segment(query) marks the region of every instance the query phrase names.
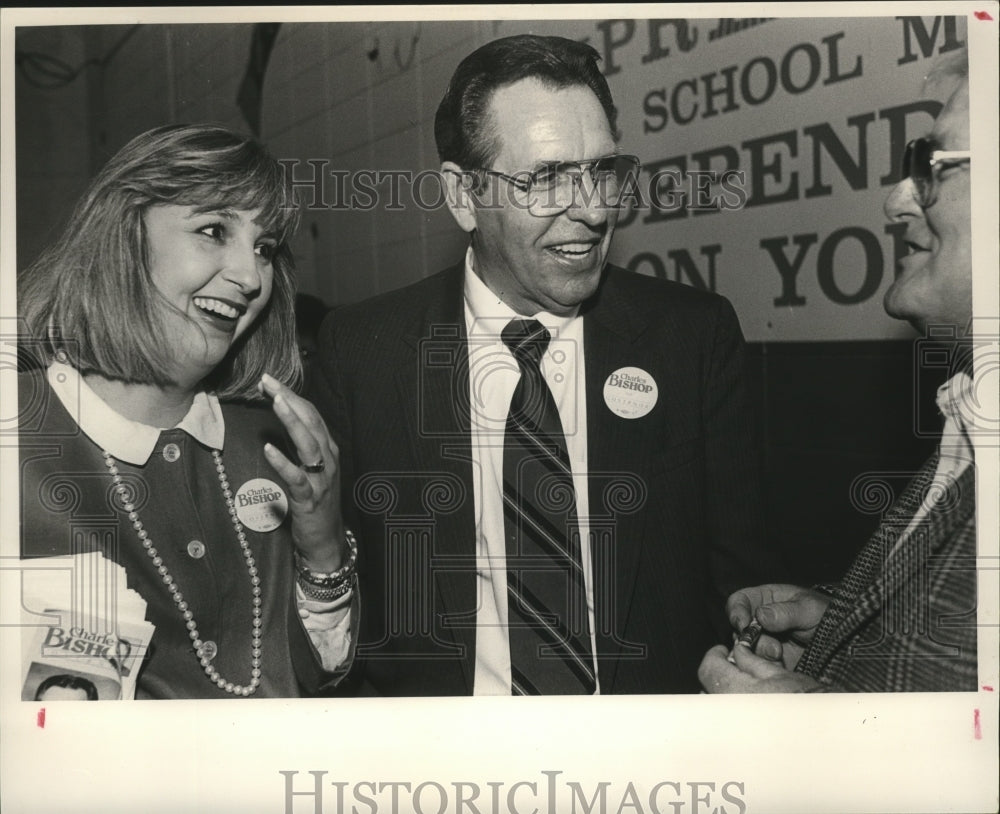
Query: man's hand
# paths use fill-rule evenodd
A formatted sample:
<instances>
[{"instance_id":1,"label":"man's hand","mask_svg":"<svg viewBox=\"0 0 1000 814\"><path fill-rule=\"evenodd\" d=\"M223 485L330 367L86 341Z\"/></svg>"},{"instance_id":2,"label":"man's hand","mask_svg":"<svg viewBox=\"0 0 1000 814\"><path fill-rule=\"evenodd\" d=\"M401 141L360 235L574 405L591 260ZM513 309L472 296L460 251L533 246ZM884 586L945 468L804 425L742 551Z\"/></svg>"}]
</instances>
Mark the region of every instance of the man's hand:
<instances>
[{"instance_id":1,"label":"man's hand","mask_svg":"<svg viewBox=\"0 0 1000 814\"><path fill-rule=\"evenodd\" d=\"M754 617L760 622L765 632L757 644L756 653L765 659L779 661L789 670L793 670L805 648L811 640L816 627L826 610L830 598L820 592L793 585L781 584L767 584L761 586L746 588L732 594L727 601L726 609L727 615L734 629L739 633ZM738 647L742 651L748 648Z\"/></svg>"},{"instance_id":2,"label":"man's hand","mask_svg":"<svg viewBox=\"0 0 1000 814\"><path fill-rule=\"evenodd\" d=\"M707 693L782 693L815 691L823 686L813 678L787 669L774 661L759 656L746 647L738 645L732 651L733 662L728 660L729 650L720 645L709 650L704 657L698 671L698 678Z\"/></svg>"}]
</instances>

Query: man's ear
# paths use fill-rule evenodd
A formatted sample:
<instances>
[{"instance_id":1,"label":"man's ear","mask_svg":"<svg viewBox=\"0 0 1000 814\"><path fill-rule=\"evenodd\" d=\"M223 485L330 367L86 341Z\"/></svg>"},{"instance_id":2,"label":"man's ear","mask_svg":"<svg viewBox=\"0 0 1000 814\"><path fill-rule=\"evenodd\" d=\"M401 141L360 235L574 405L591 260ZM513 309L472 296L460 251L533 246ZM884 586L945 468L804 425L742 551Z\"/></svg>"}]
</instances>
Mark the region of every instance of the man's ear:
<instances>
[{"instance_id":1,"label":"man's ear","mask_svg":"<svg viewBox=\"0 0 1000 814\"><path fill-rule=\"evenodd\" d=\"M475 181L474 176L464 171L455 163L446 161L441 164L441 174L448 207L459 226L465 231L471 233L476 229L476 202L472 191Z\"/></svg>"}]
</instances>

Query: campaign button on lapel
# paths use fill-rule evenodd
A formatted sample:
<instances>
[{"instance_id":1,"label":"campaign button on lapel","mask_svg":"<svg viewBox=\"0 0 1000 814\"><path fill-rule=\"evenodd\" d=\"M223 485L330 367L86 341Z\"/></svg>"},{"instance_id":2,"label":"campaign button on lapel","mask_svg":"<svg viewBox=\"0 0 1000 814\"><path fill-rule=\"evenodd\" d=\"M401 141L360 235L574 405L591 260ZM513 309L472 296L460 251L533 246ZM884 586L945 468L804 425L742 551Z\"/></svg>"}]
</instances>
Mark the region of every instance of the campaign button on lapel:
<instances>
[{"instance_id":1,"label":"campaign button on lapel","mask_svg":"<svg viewBox=\"0 0 1000 814\"><path fill-rule=\"evenodd\" d=\"M620 368L609 375L605 382L603 393L605 403L609 410L620 417L628 419L640 418L648 414L654 407L658 399L658 387L651 374L641 368L629 366Z\"/></svg>"}]
</instances>

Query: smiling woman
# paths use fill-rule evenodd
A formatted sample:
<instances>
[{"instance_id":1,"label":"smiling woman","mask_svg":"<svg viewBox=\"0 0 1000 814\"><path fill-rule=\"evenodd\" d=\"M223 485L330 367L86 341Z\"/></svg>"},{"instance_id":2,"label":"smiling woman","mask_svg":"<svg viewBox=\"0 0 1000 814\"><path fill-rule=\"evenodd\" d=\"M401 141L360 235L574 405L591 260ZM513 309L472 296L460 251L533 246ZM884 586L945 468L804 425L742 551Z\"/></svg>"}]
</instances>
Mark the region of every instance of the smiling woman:
<instances>
[{"instance_id":1,"label":"smiling woman","mask_svg":"<svg viewBox=\"0 0 1000 814\"><path fill-rule=\"evenodd\" d=\"M255 322L270 301L273 277L272 259L277 241L258 224L259 211L210 210L203 212L193 206L160 205L150 208L143 218L152 261L149 275L159 294L177 310L166 313L164 331L175 341L171 372L174 381L200 382L226 357L232 347Z\"/></svg>"},{"instance_id":2,"label":"smiling woman","mask_svg":"<svg viewBox=\"0 0 1000 814\"><path fill-rule=\"evenodd\" d=\"M199 698L314 694L336 683L349 663L355 559L352 536L343 527L340 510L338 450L313 406L292 391L301 374L294 329L294 271L287 243L299 219L279 163L254 141L214 125L183 125L150 130L125 146L91 183L59 240L19 276L19 310L29 330L23 344L40 350L45 370L22 374L20 422L22 557L56 556L97 550L124 567L130 586L142 596L156 630L135 689L139 698ZM294 451L298 465L277 448L279 444Z\"/></svg>"},{"instance_id":3,"label":"smiling woman","mask_svg":"<svg viewBox=\"0 0 1000 814\"><path fill-rule=\"evenodd\" d=\"M273 275L273 292L257 326L213 374L210 382L220 395L254 399L260 375L267 371L283 382L296 384L300 366L294 343L293 314L294 291L293 262L286 242L297 227L298 213L286 188L282 166L255 142L213 125L159 127L136 137L108 162L82 197L59 240L19 277L19 310L34 335L53 353L64 337L71 343L81 372L95 372L120 381L171 386L172 344L164 341L164 306L191 317L191 306L178 304L161 288L154 265L172 261L174 237L165 233L164 211L187 209L192 218L186 231L208 242L225 238L234 210L254 213Z\"/></svg>"}]
</instances>

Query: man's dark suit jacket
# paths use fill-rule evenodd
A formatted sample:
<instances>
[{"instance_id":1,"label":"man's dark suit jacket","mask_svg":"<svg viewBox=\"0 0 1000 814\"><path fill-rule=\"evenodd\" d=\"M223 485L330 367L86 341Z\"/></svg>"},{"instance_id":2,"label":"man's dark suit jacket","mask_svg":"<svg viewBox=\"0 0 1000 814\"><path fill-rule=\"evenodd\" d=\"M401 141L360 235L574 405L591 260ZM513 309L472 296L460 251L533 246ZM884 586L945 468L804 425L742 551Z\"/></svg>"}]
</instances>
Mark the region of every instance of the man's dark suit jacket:
<instances>
[{"instance_id":1,"label":"man's dark suit jacket","mask_svg":"<svg viewBox=\"0 0 1000 814\"><path fill-rule=\"evenodd\" d=\"M602 693L674 693L698 691L696 671L704 650L730 636L723 611L726 596L737 588L773 578L777 565L761 547L759 485L753 416L745 383L742 334L730 303L720 296L607 266L598 293L583 306L591 528L595 534L594 557L598 671ZM477 591L474 560L476 540L470 434L468 353L463 305L463 265L459 265L398 291L334 311L324 323L319 341L320 371L311 395L340 445L347 519L358 535L362 620L354 677L357 692L391 695L461 695L473 693ZM653 411L638 419L621 418L604 405L603 386L611 373L629 365L651 374L660 391Z\"/></svg>"}]
</instances>

